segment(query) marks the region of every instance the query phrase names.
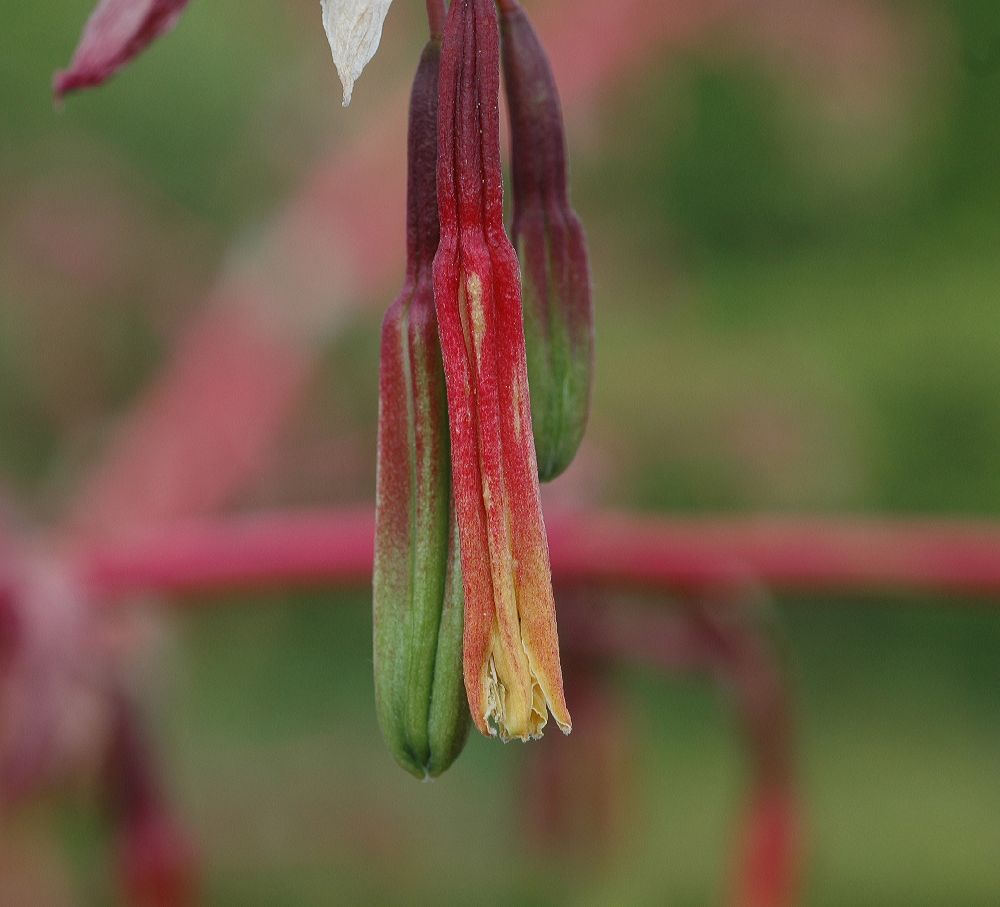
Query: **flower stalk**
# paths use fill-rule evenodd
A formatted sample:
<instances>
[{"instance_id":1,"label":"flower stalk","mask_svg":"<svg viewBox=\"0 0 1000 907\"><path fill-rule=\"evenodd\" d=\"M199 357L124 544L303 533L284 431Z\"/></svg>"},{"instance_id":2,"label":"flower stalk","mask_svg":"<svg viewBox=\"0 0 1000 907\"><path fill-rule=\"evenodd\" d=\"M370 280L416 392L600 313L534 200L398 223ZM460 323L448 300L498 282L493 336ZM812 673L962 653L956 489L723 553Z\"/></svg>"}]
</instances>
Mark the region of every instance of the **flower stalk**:
<instances>
[{"instance_id":1,"label":"flower stalk","mask_svg":"<svg viewBox=\"0 0 1000 907\"><path fill-rule=\"evenodd\" d=\"M499 33L492 0L454 0L450 7L443 40L439 108L438 195L441 235L434 266L434 287L446 379L452 456L452 485L459 529L465 600L464 655L465 684L473 720L481 733L524 740L541 736L550 712L565 733L572 727L563 691L547 540L541 510L532 428L517 258L504 230L499 138Z\"/></svg>"}]
</instances>

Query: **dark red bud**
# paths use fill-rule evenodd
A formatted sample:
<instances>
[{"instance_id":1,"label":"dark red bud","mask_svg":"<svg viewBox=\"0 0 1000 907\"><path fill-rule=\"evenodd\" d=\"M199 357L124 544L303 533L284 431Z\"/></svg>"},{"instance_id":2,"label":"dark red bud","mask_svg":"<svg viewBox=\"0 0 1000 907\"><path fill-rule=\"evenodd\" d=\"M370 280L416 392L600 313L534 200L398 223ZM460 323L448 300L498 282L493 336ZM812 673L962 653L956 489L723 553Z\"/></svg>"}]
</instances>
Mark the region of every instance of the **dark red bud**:
<instances>
[{"instance_id":1,"label":"dark red bud","mask_svg":"<svg viewBox=\"0 0 1000 907\"><path fill-rule=\"evenodd\" d=\"M587 251L583 227L569 203L565 135L558 92L546 54L523 9L515 2L505 3L501 16L504 71L511 130L513 194L512 238L524 273L523 299L527 363L535 443L540 477L544 482L557 476L569 465L582 439L588 418L593 366L593 312Z\"/></svg>"}]
</instances>

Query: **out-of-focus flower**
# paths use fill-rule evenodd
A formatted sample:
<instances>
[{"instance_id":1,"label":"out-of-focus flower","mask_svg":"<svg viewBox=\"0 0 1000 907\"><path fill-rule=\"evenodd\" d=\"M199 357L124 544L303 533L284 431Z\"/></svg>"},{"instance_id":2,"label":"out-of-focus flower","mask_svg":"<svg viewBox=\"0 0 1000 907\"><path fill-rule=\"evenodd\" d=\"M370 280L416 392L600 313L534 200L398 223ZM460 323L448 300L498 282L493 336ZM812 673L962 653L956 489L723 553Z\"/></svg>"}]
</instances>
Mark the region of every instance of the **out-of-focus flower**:
<instances>
[{"instance_id":1,"label":"out-of-focus flower","mask_svg":"<svg viewBox=\"0 0 1000 907\"><path fill-rule=\"evenodd\" d=\"M69 68L55 75L54 92L58 99L78 89L100 85L139 54L157 38L172 28L190 0L101 0L87 23ZM355 82L378 48L384 21L392 0L321 0L323 23L337 70L343 85L343 105L348 107Z\"/></svg>"},{"instance_id":2,"label":"out-of-focus flower","mask_svg":"<svg viewBox=\"0 0 1000 907\"><path fill-rule=\"evenodd\" d=\"M463 690L462 657L463 594L457 542L451 506L447 408L432 281L432 264L439 237L436 192L436 125L440 44L433 40L425 48L414 82L410 105L407 252L407 275L403 291L388 311L382 327L374 577L374 670L377 714L384 738L400 765L419 778L441 774L457 756L467 740L469 710Z\"/></svg>"},{"instance_id":3,"label":"out-of-focus flower","mask_svg":"<svg viewBox=\"0 0 1000 907\"><path fill-rule=\"evenodd\" d=\"M366 64L372 59L379 45L383 24L392 0L322 0L323 22L330 45L334 61L343 86L343 106L349 106L354 84Z\"/></svg>"},{"instance_id":4,"label":"out-of-focus flower","mask_svg":"<svg viewBox=\"0 0 1000 907\"><path fill-rule=\"evenodd\" d=\"M547 741L525 757L522 779L522 811L527 849L533 852L577 860L591 864L596 860L606 860L627 836L630 800L631 766L626 710L616 694L603 667L587 657L574 657L572 650L564 660L566 688L572 699L577 727L570 740L555 739Z\"/></svg>"},{"instance_id":5,"label":"out-of-focus flower","mask_svg":"<svg viewBox=\"0 0 1000 907\"><path fill-rule=\"evenodd\" d=\"M167 807L155 762L134 707L120 691L113 698L113 717L103 771L104 794L118 840L118 857L120 882L125 902L133 907L185 907L198 903L198 862L194 847Z\"/></svg>"},{"instance_id":6,"label":"out-of-focus flower","mask_svg":"<svg viewBox=\"0 0 1000 907\"><path fill-rule=\"evenodd\" d=\"M145 49L150 43L173 27L187 5L188 0L101 0L88 21L68 69L55 75L54 90L57 99L72 91L101 84Z\"/></svg>"},{"instance_id":7,"label":"out-of-focus flower","mask_svg":"<svg viewBox=\"0 0 1000 907\"><path fill-rule=\"evenodd\" d=\"M577 451L587 423L593 367L593 313L586 243L581 223L569 202L564 127L557 88L546 54L523 9L513 0L504 4L500 16L512 152L513 213L512 236L524 273L523 297L526 352L533 427L540 480L547 481L563 473Z\"/></svg>"},{"instance_id":8,"label":"out-of-focus flower","mask_svg":"<svg viewBox=\"0 0 1000 907\"><path fill-rule=\"evenodd\" d=\"M564 733L572 726L563 691L547 541L542 517L530 410L517 258L504 230L499 140L499 34L492 0L453 0L443 38L439 116L438 191L441 237L434 265L435 295L446 378L452 454L452 485L459 528L465 602L464 677L473 720L482 733L524 740L542 735L550 711Z\"/></svg>"},{"instance_id":9,"label":"out-of-focus flower","mask_svg":"<svg viewBox=\"0 0 1000 907\"><path fill-rule=\"evenodd\" d=\"M107 733L109 717L107 693L110 669L102 654L93 605L73 576L55 557L19 554L19 566L3 599L0 655L0 802L10 806L47 787L89 774L95 767Z\"/></svg>"}]
</instances>

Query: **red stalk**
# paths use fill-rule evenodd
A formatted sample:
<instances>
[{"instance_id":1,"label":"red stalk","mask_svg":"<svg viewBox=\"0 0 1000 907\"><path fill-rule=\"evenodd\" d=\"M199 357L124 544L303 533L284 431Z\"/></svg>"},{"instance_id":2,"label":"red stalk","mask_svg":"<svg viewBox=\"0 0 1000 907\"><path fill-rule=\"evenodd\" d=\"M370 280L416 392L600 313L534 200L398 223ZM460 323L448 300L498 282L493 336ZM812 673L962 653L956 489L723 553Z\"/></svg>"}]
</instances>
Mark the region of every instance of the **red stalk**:
<instances>
[{"instance_id":1,"label":"red stalk","mask_svg":"<svg viewBox=\"0 0 1000 907\"><path fill-rule=\"evenodd\" d=\"M1000 602L1000 524L950 521L799 520L778 518L670 519L603 513L560 514L548 518L554 575L560 581L697 593L751 581L775 592L864 596L905 594L973 597ZM371 578L373 517L370 509L345 511L272 513L246 517L177 521L116 538L77 539L72 553L92 585L103 596L122 597L145 591L167 594L206 594L266 587L368 584Z\"/></svg>"}]
</instances>

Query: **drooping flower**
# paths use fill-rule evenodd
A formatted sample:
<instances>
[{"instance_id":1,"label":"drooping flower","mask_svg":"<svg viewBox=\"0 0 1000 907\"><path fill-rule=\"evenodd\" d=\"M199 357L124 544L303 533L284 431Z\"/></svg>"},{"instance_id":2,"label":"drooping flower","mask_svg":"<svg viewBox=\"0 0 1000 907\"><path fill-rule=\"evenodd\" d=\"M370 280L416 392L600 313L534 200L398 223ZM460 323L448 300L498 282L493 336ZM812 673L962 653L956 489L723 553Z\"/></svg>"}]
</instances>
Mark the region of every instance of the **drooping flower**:
<instances>
[{"instance_id":1,"label":"drooping flower","mask_svg":"<svg viewBox=\"0 0 1000 907\"><path fill-rule=\"evenodd\" d=\"M398 762L418 778L440 775L457 756L467 739L469 713L462 681L462 582L451 502L446 394L434 301L432 265L439 234L436 192L438 77L440 44L432 39L425 49L413 85L410 108L408 178L407 272L403 291L387 312L382 329L379 410L374 581L374 670L377 713L383 736Z\"/></svg>"},{"instance_id":2,"label":"drooping flower","mask_svg":"<svg viewBox=\"0 0 1000 907\"><path fill-rule=\"evenodd\" d=\"M189 0L101 0L88 21L68 69L55 75L54 90L57 99L72 91L102 84L116 72L144 50L150 43L173 27L186 7Z\"/></svg>"},{"instance_id":3,"label":"drooping flower","mask_svg":"<svg viewBox=\"0 0 1000 907\"><path fill-rule=\"evenodd\" d=\"M512 239L522 266L525 334L533 427L540 480L548 481L562 473L574 457L584 433L588 417L593 367L593 312L586 242L582 226L569 201L564 127L557 88L545 52L522 7L514 0L503 3L499 19L503 41L503 62L510 123L513 200Z\"/></svg>"},{"instance_id":4,"label":"drooping flower","mask_svg":"<svg viewBox=\"0 0 1000 907\"><path fill-rule=\"evenodd\" d=\"M452 0L443 38L439 116L438 191L441 237L434 265L434 286L446 379L452 455L452 485L459 528L465 604L464 676L472 718L482 733L523 740L542 735L550 711L564 733L572 726L563 691L547 541L542 516L532 429L517 258L504 230L499 138L499 34L492 0Z\"/></svg>"}]
</instances>

